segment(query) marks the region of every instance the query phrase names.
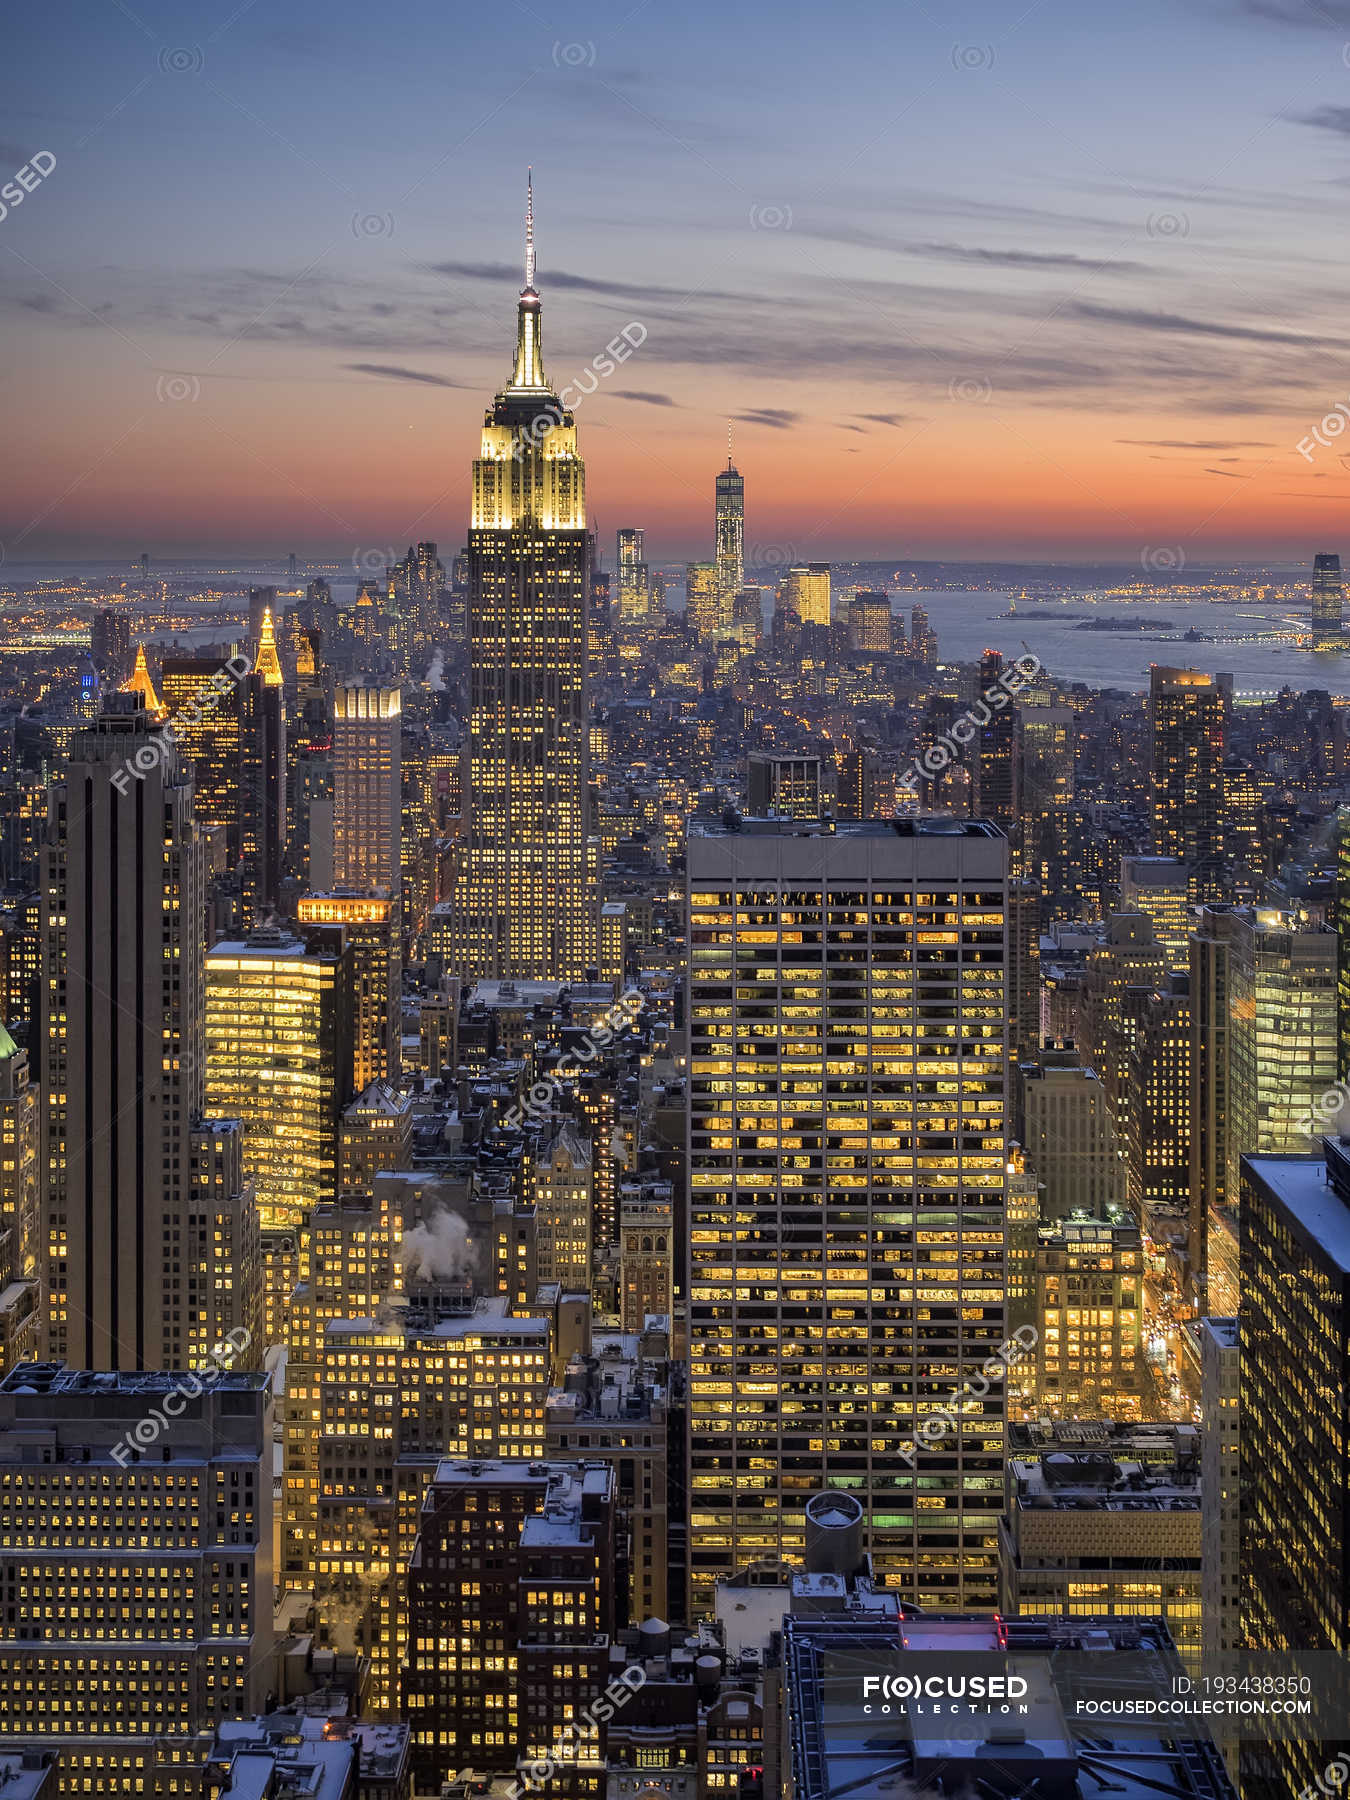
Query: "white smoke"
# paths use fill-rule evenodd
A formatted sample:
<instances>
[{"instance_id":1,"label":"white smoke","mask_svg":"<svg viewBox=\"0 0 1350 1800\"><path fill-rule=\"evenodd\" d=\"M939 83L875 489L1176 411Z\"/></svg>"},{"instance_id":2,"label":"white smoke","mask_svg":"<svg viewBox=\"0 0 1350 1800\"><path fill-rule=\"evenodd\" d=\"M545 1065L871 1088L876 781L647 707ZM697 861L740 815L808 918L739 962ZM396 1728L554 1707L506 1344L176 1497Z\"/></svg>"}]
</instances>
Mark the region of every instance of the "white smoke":
<instances>
[{"instance_id":1,"label":"white smoke","mask_svg":"<svg viewBox=\"0 0 1350 1800\"><path fill-rule=\"evenodd\" d=\"M400 1260L406 1276L416 1280L431 1282L466 1280L472 1276L474 1259L466 1223L457 1213L442 1209L403 1234Z\"/></svg>"},{"instance_id":2,"label":"white smoke","mask_svg":"<svg viewBox=\"0 0 1350 1800\"><path fill-rule=\"evenodd\" d=\"M445 685L443 678L444 656L442 650L438 647L435 651L423 682L428 690L436 692L444 691Z\"/></svg>"}]
</instances>

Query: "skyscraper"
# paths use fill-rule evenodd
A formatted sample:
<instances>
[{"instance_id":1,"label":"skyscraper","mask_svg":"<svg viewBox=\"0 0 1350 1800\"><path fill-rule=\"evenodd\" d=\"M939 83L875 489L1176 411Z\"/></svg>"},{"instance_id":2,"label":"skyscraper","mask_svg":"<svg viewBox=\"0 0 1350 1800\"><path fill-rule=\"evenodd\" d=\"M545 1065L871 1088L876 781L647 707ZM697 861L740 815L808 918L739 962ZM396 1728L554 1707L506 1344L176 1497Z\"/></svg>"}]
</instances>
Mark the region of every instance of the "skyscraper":
<instances>
[{"instance_id":1,"label":"skyscraper","mask_svg":"<svg viewBox=\"0 0 1350 1800\"><path fill-rule=\"evenodd\" d=\"M718 587L718 571L716 563L700 562L686 565L686 622L699 638L711 638L717 631L720 619L720 599Z\"/></svg>"},{"instance_id":2,"label":"skyscraper","mask_svg":"<svg viewBox=\"0 0 1350 1800\"><path fill-rule=\"evenodd\" d=\"M341 889L398 894L401 866L401 689L346 684L336 689L333 730L333 885Z\"/></svg>"},{"instance_id":3,"label":"skyscraper","mask_svg":"<svg viewBox=\"0 0 1350 1800\"><path fill-rule=\"evenodd\" d=\"M831 588L830 567L828 563L813 563L790 568L785 578L783 598L786 606L797 613L804 625L828 626L831 619Z\"/></svg>"},{"instance_id":4,"label":"skyscraper","mask_svg":"<svg viewBox=\"0 0 1350 1800\"><path fill-rule=\"evenodd\" d=\"M434 649L438 632L441 593L445 583L445 569L437 554L437 544L425 541L409 547L405 559L393 567L392 577L395 594L409 623L412 636L411 649L418 658L424 658Z\"/></svg>"},{"instance_id":5,"label":"skyscraper","mask_svg":"<svg viewBox=\"0 0 1350 1800\"><path fill-rule=\"evenodd\" d=\"M643 527L619 528L617 535L619 622L623 628L631 629L645 625L649 619L651 602L649 572L645 556Z\"/></svg>"},{"instance_id":6,"label":"skyscraper","mask_svg":"<svg viewBox=\"0 0 1350 1800\"><path fill-rule=\"evenodd\" d=\"M58 1743L62 1754L62 1793L124 1798L174 1791L197 1756L195 1738L221 1721L260 1712L273 1692L272 1377L228 1367L229 1349L223 1345L209 1377L187 1373L100 1373L29 1363L0 1382L0 1588L24 1594L19 1620L0 1621L0 1749L16 1741Z\"/></svg>"},{"instance_id":7,"label":"skyscraper","mask_svg":"<svg viewBox=\"0 0 1350 1800\"><path fill-rule=\"evenodd\" d=\"M353 1073L351 1088L359 1095L374 1081L397 1080L400 1073L401 987L402 957L395 904L387 892L344 892L303 894L297 902L296 916L301 926L340 926L351 952Z\"/></svg>"},{"instance_id":8,"label":"skyscraper","mask_svg":"<svg viewBox=\"0 0 1350 1800\"><path fill-rule=\"evenodd\" d=\"M802 1560L807 1499L822 1486L847 1485L869 1515L869 1544L881 1580L911 1599L941 1607L995 1605L1004 1437L1002 1385L995 1380L974 1399L965 1386L1005 1339L1006 841L984 821L906 820L828 825L773 820L691 832L688 848L690 927L690 1530L692 1606L707 1606L716 1578L760 1561Z\"/></svg>"},{"instance_id":9,"label":"skyscraper","mask_svg":"<svg viewBox=\"0 0 1350 1800\"><path fill-rule=\"evenodd\" d=\"M408 1577L409 1650L402 1695L404 1713L414 1721L414 1758L423 1791L435 1791L441 1779L467 1765L509 1772L532 1764L550 1767L561 1794L576 1797L604 1792L604 1729L588 1708L611 1670L610 1640L615 1628L617 1479L608 1465L478 1460L467 1462L441 1460L423 1502ZM477 1654L477 1644L492 1645L498 1654ZM480 1581L486 1569L501 1572Z\"/></svg>"},{"instance_id":10,"label":"skyscraper","mask_svg":"<svg viewBox=\"0 0 1350 1800\"><path fill-rule=\"evenodd\" d=\"M1203 907L1191 946L1191 1209L1188 1260L1194 1282L1204 1282L1210 1311L1234 1315L1238 1308L1238 1202L1241 1158L1251 1155L1307 1154L1312 1150L1323 1113L1319 1102L1336 1081L1337 1029L1337 937L1330 929L1311 928L1293 915L1270 909Z\"/></svg>"},{"instance_id":11,"label":"skyscraper","mask_svg":"<svg viewBox=\"0 0 1350 1800\"><path fill-rule=\"evenodd\" d=\"M1312 586L1311 625L1314 649L1326 648L1337 649L1343 647L1343 584L1339 554L1317 554L1314 559Z\"/></svg>"},{"instance_id":12,"label":"skyscraper","mask_svg":"<svg viewBox=\"0 0 1350 1800\"><path fill-rule=\"evenodd\" d=\"M1350 1141L1326 1138L1321 1156L1251 1156L1242 1158L1240 1524L1241 1640L1255 1651L1322 1652L1343 1659L1350 1650L1350 1546L1345 1497L1350 1489L1350 1451L1344 1427L1350 1359ZM1250 1800L1272 1800L1313 1788L1334 1752L1299 1735L1244 1749L1243 1794Z\"/></svg>"},{"instance_id":13,"label":"skyscraper","mask_svg":"<svg viewBox=\"0 0 1350 1800\"><path fill-rule=\"evenodd\" d=\"M39 1094L29 1080L28 1053L16 1045L8 1031L0 1024L0 1376L18 1360L36 1356L42 1317L38 1272L39 1244Z\"/></svg>"},{"instance_id":14,"label":"skyscraper","mask_svg":"<svg viewBox=\"0 0 1350 1800\"><path fill-rule=\"evenodd\" d=\"M727 467L717 475L715 486L715 537L714 552L721 619L723 626L731 622L734 599L744 584L744 480L733 464L729 442Z\"/></svg>"},{"instance_id":15,"label":"skyscraper","mask_svg":"<svg viewBox=\"0 0 1350 1800\"><path fill-rule=\"evenodd\" d=\"M43 957L43 1133L46 1282L49 1298L48 1353L73 1367L106 1371L188 1367L193 1322L184 1286L190 1252L181 1228L191 1209L191 1131L201 1107L203 867L190 783L181 773L172 743L148 716L140 693L114 693L94 726L75 734L68 766L51 786L43 868L47 919Z\"/></svg>"},{"instance_id":16,"label":"skyscraper","mask_svg":"<svg viewBox=\"0 0 1350 1800\"><path fill-rule=\"evenodd\" d=\"M888 595L884 592L859 589L849 601L847 615L850 650L867 655L890 655L892 644L892 612Z\"/></svg>"},{"instance_id":17,"label":"skyscraper","mask_svg":"<svg viewBox=\"0 0 1350 1800\"><path fill-rule=\"evenodd\" d=\"M485 414L479 459L475 462L470 533L470 783L467 830L453 904L454 967L470 976L580 979L597 960L598 896L596 852L589 840L588 612L591 581L591 541L586 522L585 474L573 416L562 405L543 369L531 206L527 216L525 284L519 297L516 358L512 376Z\"/></svg>"},{"instance_id":18,"label":"skyscraper","mask_svg":"<svg viewBox=\"0 0 1350 1800\"><path fill-rule=\"evenodd\" d=\"M1187 969L1189 937L1195 921L1189 898L1188 874L1184 864L1173 858L1146 856L1125 856L1121 863L1120 899L1122 911L1142 913L1152 920L1156 937L1167 955L1169 968L1178 971Z\"/></svg>"},{"instance_id":19,"label":"skyscraper","mask_svg":"<svg viewBox=\"0 0 1350 1800\"><path fill-rule=\"evenodd\" d=\"M224 866L236 866L241 853L242 771L241 736L242 695L239 684L231 682L228 691L213 690L212 682L221 669L216 658L165 658L161 670L161 687L181 765L193 778L195 819L204 830L224 833L219 860Z\"/></svg>"},{"instance_id":20,"label":"skyscraper","mask_svg":"<svg viewBox=\"0 0 1350 1800\"><path fill-rule=\"evenodd\" d=\"M1021 803L1021 745L1018 708L1010 705L998 711L986 705L987 718L979 725L973 789L973 814L991 819L1014 842L1013 865L1019 867ZM979 694L996 690L1004 667L1001 652L986 649L979 663Z\"/></svg>"},{"instance_id":21,"label":"skyscraper","mask_svg":"<svg viewBox=\"0 0 1350 1800\"><path fill-rule=\"evenodd\" d=\"M270 609L264 607L255 664L241 684L241 713L239 728L241 808L241 868L245 920L254 924L278 908L286 826L286 760L283 682Z\"/></svg>"},{"instance_id":22,"label":"skyscraper","mask_svg":"<svg viewBox=\"0 0 1350 1800\"><path fill-rule=\"evenodd\" d=\"M222 940L212 947L205 961L205 1025L207 1060L207 1103L213 1113L242 1120L244 1168L255 1184L262 1228L269 1233L298 1227L316 1205L337 1195L339 1118L351 1095L351 952L324 945L312 947L269 924L254 931L246 941Z\"/></svg>"},{"instance_id":23,"label":"skyscraper","mask_svg":"<svg viewBox=\"0 0 1350 1800\"><path fill-rule=\"evenodd\" d=\"M1154 665L1151 674L1150 705L1151 749L1151 791L1154 849L1156 855L1180 859L1188 868L1193 900L1219 899L1223 864L1222 817L1225 720L1225 698L1215 678L1196 671Z\"/></svg>"}]
</instances>

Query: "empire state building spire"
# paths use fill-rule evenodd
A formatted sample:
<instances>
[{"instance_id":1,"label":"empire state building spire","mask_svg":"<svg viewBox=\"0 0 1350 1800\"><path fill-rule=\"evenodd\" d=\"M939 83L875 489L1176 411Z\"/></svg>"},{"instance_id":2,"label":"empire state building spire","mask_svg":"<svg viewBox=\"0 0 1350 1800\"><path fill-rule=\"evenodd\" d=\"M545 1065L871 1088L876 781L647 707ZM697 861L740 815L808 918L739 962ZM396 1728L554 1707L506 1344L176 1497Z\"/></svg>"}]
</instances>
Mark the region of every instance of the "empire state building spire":
<instances>
[{"instance_id":1,"label":"empire state building spire","mask_svg":"<svg viewBox=\"0 0 1350 1800\"><path fill-rule=\"evenodd\" d=\"M527 198L524 271L525 281L519 298L516 358L510 389L552 393L543 369L540 322L540 298L535 287L535 258L532 174L532 167L527 174Z\"/></svg>"},{"instance_id":2,"label":"empire state building spire","mask_svg":"<svg viewBox=\"0 0 1350 1800\"><path fill-rule=\"evenodd\" d=\"M535 270L534 227L532 193L532 165L527 171L527 194L524 291L533 291Z\"/></svg>"}]
</instances>

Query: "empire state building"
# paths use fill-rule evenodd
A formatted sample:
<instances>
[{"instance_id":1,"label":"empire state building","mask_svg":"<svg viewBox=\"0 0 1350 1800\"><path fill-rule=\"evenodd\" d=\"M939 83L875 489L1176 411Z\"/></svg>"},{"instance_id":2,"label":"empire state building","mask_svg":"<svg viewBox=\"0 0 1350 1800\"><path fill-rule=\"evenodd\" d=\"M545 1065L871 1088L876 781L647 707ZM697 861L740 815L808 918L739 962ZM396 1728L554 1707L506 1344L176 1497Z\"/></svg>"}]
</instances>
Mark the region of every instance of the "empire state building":
<instances>
[{"instance_id":1,"label":"empire state building","mask_svg":"<svg viewBox=\"0 0 1350 1800\"><path fill-rule=\"evenodd\" d=\"M563 407L542 366L541 299L535 287L532 194L527 205L525 281L519 300L513 376L486 412L474 477L468 546L470 671L469 826L450 912L450 950L453 966L466 976L578 980L596 966L598 949L598 849L589 840L587 651L591 544L586 522L585 477L573 415Z\"/></svg>"}]
</instances>

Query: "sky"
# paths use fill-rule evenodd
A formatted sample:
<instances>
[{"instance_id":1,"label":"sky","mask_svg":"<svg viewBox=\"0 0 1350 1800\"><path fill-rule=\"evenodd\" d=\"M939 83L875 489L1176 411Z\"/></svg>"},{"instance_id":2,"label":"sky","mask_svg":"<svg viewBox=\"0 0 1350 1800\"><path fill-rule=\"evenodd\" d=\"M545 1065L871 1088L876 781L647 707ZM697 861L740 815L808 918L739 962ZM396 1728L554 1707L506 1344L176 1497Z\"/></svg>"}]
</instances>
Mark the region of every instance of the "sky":
<instances>
[{"instance_id":1,"label":"sky","mask_svg":"<svg viewBox=\"0 0 1350 1800\"><path fill-rule=\"evenodd\" d=\"M576 380L620 328L641 326L641 347L577 406L592 518L611 561L616 528L644 525L652 563L711 555L713 486L731 419L752 563L867 557L1139 562L1143 568L1308 558L1347 542L1350 358L1345 249L1350 198L1350 0L1141 0L1110 10L1062 0L844 1L503 1L470 7L403 0L49 0L10 15L0 93L0 186L31 159L50 171L0 217L0 387L8 421L0 537L9 561L283 554L357 558L420 538L461 546L482 411L511 368L526 166L533 164L546 368L557 385Z\"/></svg>"}]
</instances>

